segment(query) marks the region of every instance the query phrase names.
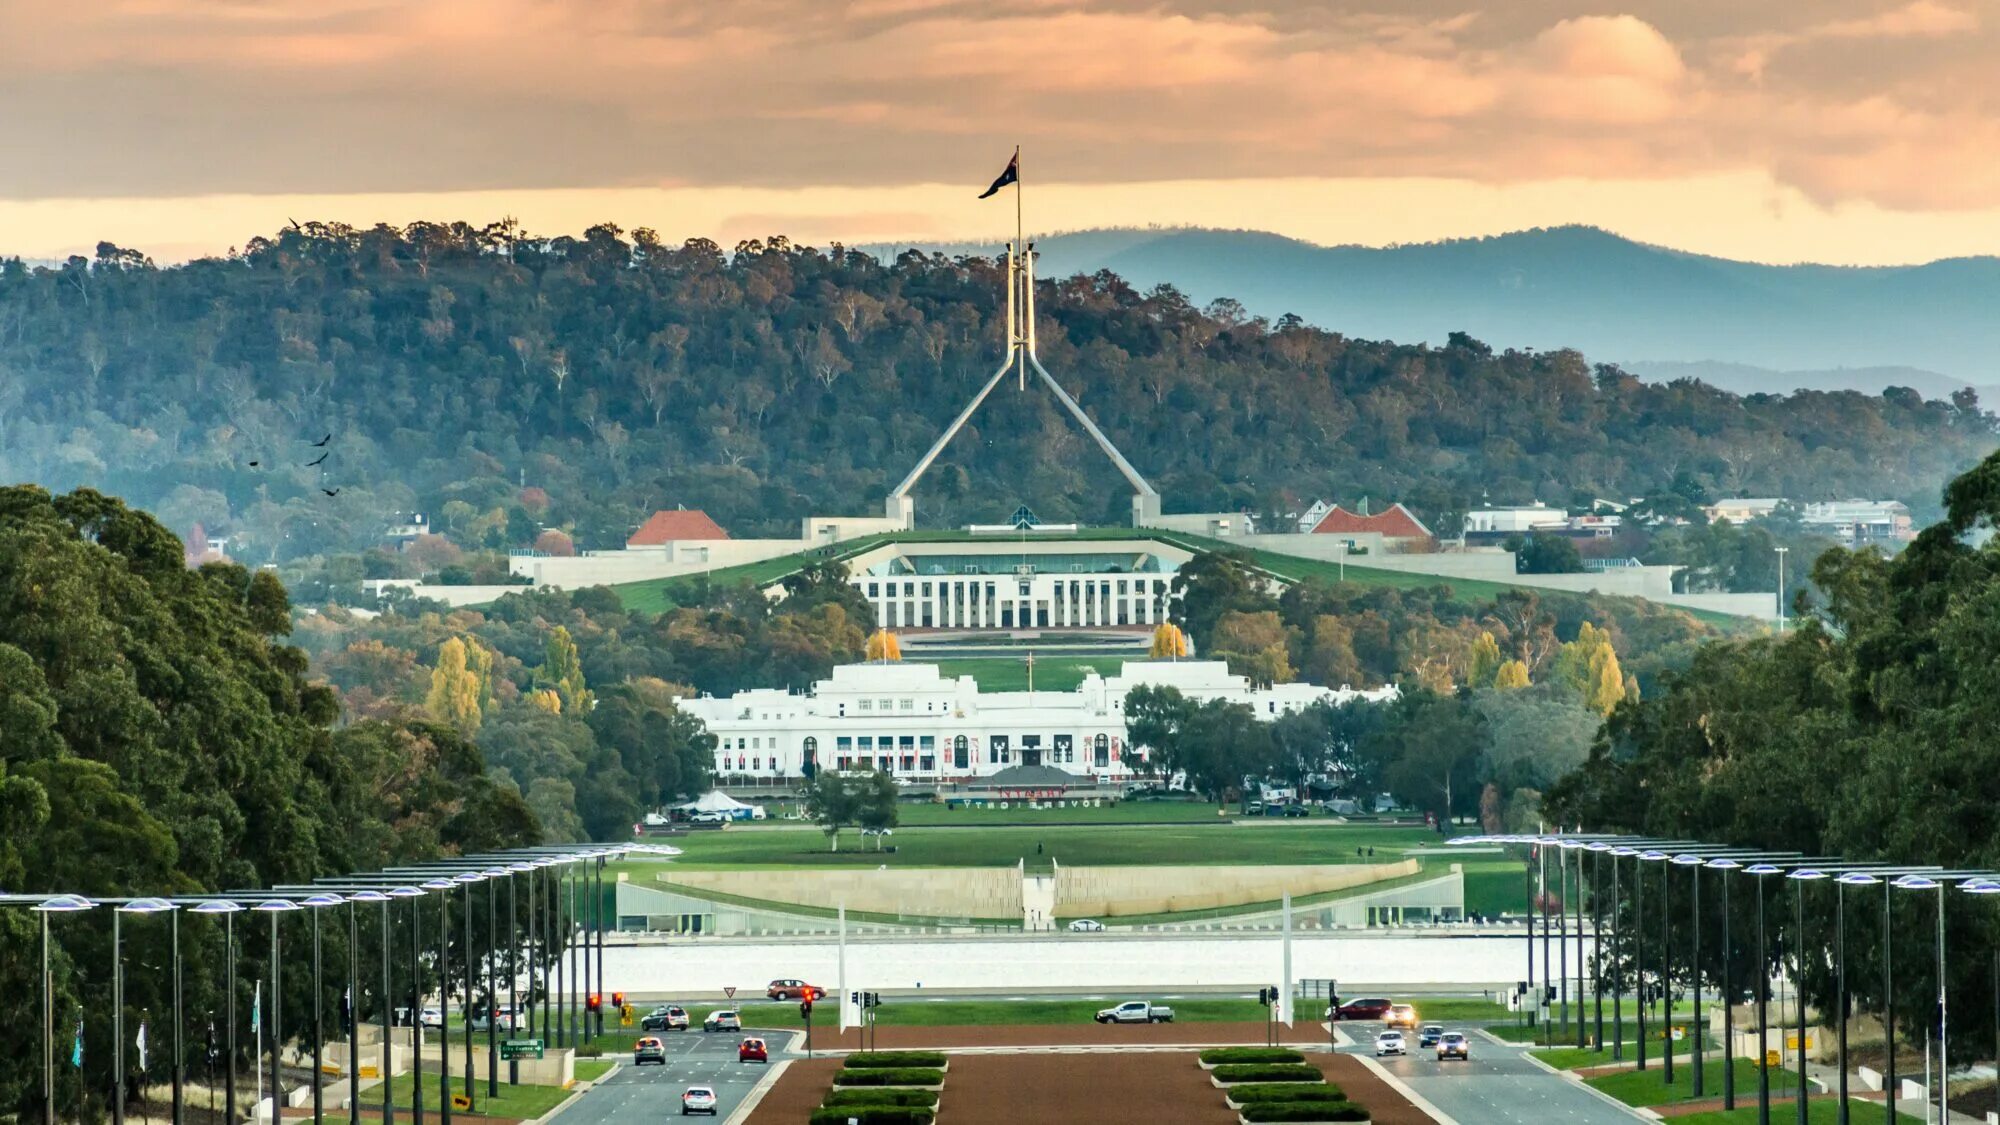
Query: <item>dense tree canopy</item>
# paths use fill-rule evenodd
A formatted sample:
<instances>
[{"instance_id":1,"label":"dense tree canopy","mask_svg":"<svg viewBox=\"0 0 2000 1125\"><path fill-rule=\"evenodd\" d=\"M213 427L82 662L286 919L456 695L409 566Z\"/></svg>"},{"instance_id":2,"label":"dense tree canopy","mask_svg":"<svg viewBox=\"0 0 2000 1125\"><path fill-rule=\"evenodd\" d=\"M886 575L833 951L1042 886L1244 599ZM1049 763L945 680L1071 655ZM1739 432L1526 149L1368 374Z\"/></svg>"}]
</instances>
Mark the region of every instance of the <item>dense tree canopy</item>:
<instances>
[{"instance_id":1,"label":"dense tree canopy","mask_svg":"<svg viewBox=\"0 0 2000 1125\"><path fill-rule=\"evenodd\" d=\"M996 260L905 254L890 264L858 252L797 247L780 237L723 248L598 225L576 237L528 238L510 224L419 223L402 230L309 223L250 241L241 254L162 270L115 246L52 270L0 265L0 478L114 490L155 511L177 533L229 534L231 555L259 562L333 553L375 543L394 512L425 511L438 535L433 569L461 568L458 549L614 547L654 507L705 507L736 534L794 533L803 514L869 512L953 415L999 354L1004 274ZM1662 495L1683 478L1717 495L1889 496L1934 512L1937 484L1990 449L1994 424L1978 405L1848 393L1737 397L1693 382L1649 385L1569 351L1497 353L1460 333L1442 348L1356 340L1297 321L1248 319L1228 301L1202 311L1168 287L1143 293L1106 272L1040 283L1040 354L1141 470L1182 510L1297 510L1313 499L1404 499L1437 528L1477 501ZM925 525L997 519L1025 500L1046 520L1123 520L1124 488L1048 395L1005 392L990 401L917 494Z\"/></svg>"},{"instance_id":2,"label":"dense tree canopy","mask_svg":"<svg viewBox=\"0 0 2000 1125\"><path fill-rule=\"evenodd\" d=\"M1893 560L1869 552L1829 551L1813 565L1821 600L1803 605L1799 629L1784 637L1705 647L1685 670L1664 676L1664 689L1615 710L1584 767L1553 787L1549 807L1565 823L1865 860L1993 869L2000 860L2000 684L2000 541L1973 542L2000 524L2000 455L1994 455L1947 487L1947 516ZM1930 959L1909 957L1898 970L1903 1027L1921 1026L1928 1009ZM1993 912L1954 904L1948 915L1956 940L1989 947L2000 935ZM1848 911L1848 956L1875 959L1880 941L1880 909ZM1992 969L1984 957L1960 958L1951 986L1986 996ZM1815 889L1806 898L1810 935L1830 933L1833 896ZM1954 1043L1979 1041L1988 1014L1975 1004L1964 1018L1953 1005ZM1932 907L1897 896L1896 926L1929 926ZM1823 960L1807 958L1807 989L1823 1001L1831 992ZM1875 980L1849 976L1863 1008L1880 1003Z\"/></svg>"}]
</instances>

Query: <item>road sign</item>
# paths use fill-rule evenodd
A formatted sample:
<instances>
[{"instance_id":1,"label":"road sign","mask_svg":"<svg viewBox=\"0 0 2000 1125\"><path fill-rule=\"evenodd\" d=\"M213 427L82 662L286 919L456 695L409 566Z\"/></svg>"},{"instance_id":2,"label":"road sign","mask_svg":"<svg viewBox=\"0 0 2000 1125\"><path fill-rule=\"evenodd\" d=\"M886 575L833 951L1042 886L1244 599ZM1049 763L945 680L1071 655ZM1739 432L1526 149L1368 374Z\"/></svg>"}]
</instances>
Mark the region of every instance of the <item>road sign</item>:
<instances>
[{"instance_id":1,"label":"road sign","mask_svg":"<svg viewBox=\"0 0 2000 1125\"><path fill-rule=\"evenodd\" d=\"M737 991L736 986L724 986L725 998L732 999Z\"/></svg>"},{"instance_id":2,"label":"road sign","mask_svg":"<svg viewBox=\"0 0 2000 1125\"><path fill-rule=\"evenodd\" d=\"M1795 1032L1786 1035L1786 1050L1795 1051L1799 1049L1799 1037ZM1810 1052L1813 1048L1813 1039L1809 1033L1805 1039L1805 1049Z\"/></svg>"},{"instance_id":3,"label":"road sign","mask_svg":"<svg viewBox=\"0 0 2000 1125\"><path fill-rule=\"evenodd\" d=\"M1781 1052L1775 1049L1770 1049L1766 1051L1765 1061L1767 1066L1772 1067L1782 1067L1783 1064Z\"/></svg>"},{"instance_id":4,"label":"road sign","mask_svg":"<svg viewBox=\"0 0 2000 1125\"><path fill-rule=\"evenodd\" d=\"M1677 1042L1686 1038L1686 1029L1681 1027L1674 1027L1671 1032L1671 1038Z\"/></svg>"},{"instance_id":5,"label":"road sign","mask_svg":"<svg viewBox=\"0 0 2000 1125\"><path fill-rule=\"evenodd\" d=\"M623 1007L620 1011L620 1022L621 1026L628 1027L632 1026L634 1022L630 1005Z\"/></svg>"},{"instance_id":6,"label":"road sign","mask_svg":"<svg viewBox=\"0 0 2000 1125\"><path fill-rule=\"evenodd\" d=\"M461 1094L454 1094L452 1100L454 1108L464 1110L468 1110L472 1108L472 1101L469 1096Z\"/></svg>"},{"instance_id":7,"label":"road sign","mask_svg":"<svg viewBox=\"0 0 2000 1125\"><path fill-rule=\"evenodd\" d=\"M367 1078L378 1078L380 1074L378 1067L370 1065L363 1065L360 1069L360 1077Z\"/></svg>"},{"instance_id":8,"label":"road sign","mask_svg":"<svg viewBox=\"0 0 2000 1125\"><path fill-rule=\"evenodd\" d=\"M544 1041L539 1039L502 1040L501 1047L501 1060L510 1061L525 1058L542 1059L544 1055Z\"/></svg>"}]
</instances>

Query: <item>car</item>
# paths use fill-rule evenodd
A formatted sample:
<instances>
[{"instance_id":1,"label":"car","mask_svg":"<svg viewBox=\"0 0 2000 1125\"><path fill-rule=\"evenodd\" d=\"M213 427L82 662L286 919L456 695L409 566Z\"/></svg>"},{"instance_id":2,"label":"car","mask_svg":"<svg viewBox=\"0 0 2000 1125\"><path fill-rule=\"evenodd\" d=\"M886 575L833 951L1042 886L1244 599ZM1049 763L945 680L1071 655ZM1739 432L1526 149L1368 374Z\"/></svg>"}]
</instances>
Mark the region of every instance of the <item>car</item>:
<instances>
[{"instance_id":1,"label":"car","mask_svg":"<svg viewBox=\"0 0 2000 1125\"><path fill-rule=\"evenodd\" d=\"M1442 1061L1452 1058L1469 1061L1469 1037L1460 1031L1442 1033L1436 1045L1437 1059Z\"/></svg>"},{"instance_id":2,"label":"car","mask_svg":"<svg viewBox=\"0 0 2000 1125\"><path fill-rule=\"evenodd\" d=\"M1386 998L1362 998L1349 1001L1334 1008L1331 1018L1342 1020L1375 1020L1382 1019L1394 1004Z\"/></svg>"},{"instance_id":3,"label":"car","mask_svg":"<svg viewBox=\"0 0 2000 1125\"><path fill-rule=\"evenodd\" d=\"M697 824L721 824L726 822L729 818L725 813L714 811L695 812L688 818L690 823Z\"/></svg>"},{"instance_id":4,"label":"car","mask_svg":"<svg viewBox=\"0 0 2000 1125\"><path fill-rule=\"evenodd\" d=\"M647 1036L639 1039L635 1042L633 1063L635 1067L651 1063L666 1065L666 1052L663 1042L657 1037Z\"/></svg>"},{"instance_id":5,"label":"car","mask_svg":"<svg viewBox=\"0 0 2000 1125\"><path fill-rule=\"evenodd\" d=\"M1405 1038L1401 1031L1384 1031L1377 1036L1374 1047L1374 1052L1377 1057L1393 1054L1398 1055L1407 1055L1407 1048Z\"/></svg>"},{"instance_id":6,"label":"car","mask_svg":"<svg viewBox=\"0 0 2000 1125\"><path fill-rule=\"evenodd\" d=\"M1418 1034L1418 1046L1423 1049L1437 1046L1444 1031L1441 1025L1430 1024L1422 1027Z\"/></svg>"},{"instance_id":7,"label":"car","mask_svg":"<svg viewBox=\"0 0 2000 1125\"><path fill-rule=\"evenodd\" d=\"M1264 810L1264 803L1261 801L1250 801L1245 807L1245 811L1247 815L1261 815Z\"/></svg>"},{"instance_id":8,"label":"car","mask_svg":"<svg viewBox=\"0 0 2000 1125\"><path fill-rule=\"evenodd\" d=\"M1418 1025L1418 1015L1413 1006L1406 1004L1394 1004L1382 1016L1385 1027L1415 1029Z\"/></svg>"},{"instance_id":9,"label":"car","mask_svg":"<svg viewBox=\"0 0 2000 1125\"><path fill-rule=\"evenodd\" d=\"M679 1006L669 1005L656 1008L640 1019L640 1031L684 1031L688 1029L689 1019L685 1010Z\"/></svg>"},{"instance_id":10,"label":"car","mask_svg":"<svg viewBox=\"0 0 2000 1125\"><path fill-rule=\"evenodd\" d=\"M1104 925L1097 921L1090 919L1077 919L1070 922L1067 928L1070 932L1085 933L1097 933L1106 931Z\"/></svg>"},{"instance_id":11,"label":"car","mask_svg":"<svg viewBox=\"0 0 2000 1125\"><path fill-rule=\"evenodd\" d=\"M796 1001L808 999L817 1001L825 998L825 989L797 979L781 979L771 981L767 987L767 998L774 1001Z\"/></svg>"},{"instance_id":12,"label":"car","mask_svg":"<svg viewBox=\"0 0 2000 1125\"><path fill-rule=\"evenodd\" d=\"M444 1025L444 1016L441 1008L431 1007L421 1008L420 1018L422 1026L427 1029L441 1029Z\"/></svg>"},{"instance_id":13,"label":"car","mask_svg":"<svg viewBox=\"0 0 2000 1125\"><path fill-rule=\"evenodd\" d=\"M684 1092L681 1099L681 1115L705 1114L715 1117L718 1113L718 1099L713 1088L706 1086L690 1086Z\"/></svg>"},{"instance_id":14,"label":"car","mask_svg":"<svg viewBox=\"0 0 2000 1125\"><path fill-rule=\"evenodd\" d=\"M1297 817L1306 817L1310 815L1310 809L1306 804L1286 804L1283 816L1290 818Z\"/></svg>"},{"instance_id":15,"label":"car","mask_svg":"<svg viewBox=\"0 0 2000 1125\"><path fill-rule=\"evenodd\" d=\"M743 1039L739 1044L739 1062L755 1062L768 1064L768 1049L764 1039L752 1037Z\"/></svg>"},{"instance_id":16,"label":"car","mask_svg":"<svg viewBox=\"0 0 2000 1125\"><path fill-rule=\"evenodd\" d=\"M1094 1016L1095 1022L1102 1024L1172 1023L1174 1019L1173 1008L1141 1001L1122 1003L1116 1007L1100 1010Z\"/></svg>"},{"instance_id":17,"label":"car","mask_svg":"<svg viewBox=\"0 0 2000 1125\"><path fill-rule=\"evenodd\" d=\"M470 1018L469 1025L473 1031L486 1031L490 1017L496 1025L496 1030L505 1031L518 1030L521 1025L521 1017L513 1007L502 1006L476 1013Z\"/></svg>"},{"instance_id":18,"label":"car","mask_svg":"<svg viewBox=\"0 0 2000 1125\"><path fill-rule=\"evenodd\" d=\"M739 1013L734 1009L722 1009L711 1012L704 1018L703 1032L728 1031L738 1031L742 1029Z\"/></svg>"}]
</instances>

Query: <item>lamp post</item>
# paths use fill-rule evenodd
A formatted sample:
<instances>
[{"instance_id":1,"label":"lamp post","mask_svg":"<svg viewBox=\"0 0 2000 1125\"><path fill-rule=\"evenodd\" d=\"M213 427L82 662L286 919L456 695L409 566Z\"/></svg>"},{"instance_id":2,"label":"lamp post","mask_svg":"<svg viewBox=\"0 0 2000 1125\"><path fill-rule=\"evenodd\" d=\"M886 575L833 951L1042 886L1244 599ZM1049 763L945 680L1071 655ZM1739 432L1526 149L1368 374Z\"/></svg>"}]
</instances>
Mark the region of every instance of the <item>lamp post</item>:
<instances>
[{"instance_id":1,"label":"lamp post","mask_svg":"<svg viewBox=\"0 0 2000 1125\"><path fill-rule=\"evenodd\" d=\"M447 878L433 878L418 885L426 891L439 891L438 969L440 1008L440 1072L439 1085L440 1097L439 1118L443 1125L450 1125L453 1099L450 1060L449 1007L451 980L449 959L450 921L448 892L458 884Z\"/></svg>"},{"instance_id":2,"label":"lamp post","mask_svg":"<svg viewBox=\"0 0 2000 1125\"><path fill-rule=\"evenodd\" d=\"M225 948L224 952L225 1050L227 1061L225 1084L225 1119L233 1125L235 1121L236 1071L238 1050L236 1032L236 954L233 927L234 915L244 910L240 903L225 899L216 899L202 902L192 907L192 913L223 916L224 924Z\"/></svg>"},{"instance_id":3,"label":"lamp post","mask_svg":"<svg viewBox=\"0 0 2000 1125\"><path fill-rule=\"evenodd\" d=\"M1847 887L1872 885L1882 881L1864 870L1844 872L1835 879L1836 893L1835 965L1836 969L1835 1007L1837 1020L1836 1037L1839 1070L1837 1086L1838 1103L1837 1116L1838 1125L1850 1125L1848 1065L1848 1049L1849 999L1845 975L1845 946L1844 895Z\"/></svg>"},{"instance_id":4,"label":"lamp post","mask_svg":"<svg viewBox=\"0 0 2000 1125\"><path fill-rule=\"evenodd\" d=\"M257 904L251 909L268 914L270 920L271 982L270 1056L272 1071L272 1117L274 1122L280 1117L279 1108L283 1102L283 1092L280 1054L283 1042L282 1029L282 962L279 920L281 915L298 911L302 907L288 899L271 898Z\"/></svg>"},{"instance_id":5,"label":"lamp post","mask_svg":"<svg viewBox=\"0 0 2000 1125\"><path fill-rule=\"evenodd\" d=\"M377 1071L384 1091L382 1114L383 1125L392 1125L393 1119L388 1091L390 1087L391 1069L393 995L390 990L390 922L388 908L391 896L380 890L365 888L349 895L350 911L350 954L349 1051L348 1065L349 1081L350 1125L358 1125L360 1108L359 1087L358 1025L360 1021L361 992L358 971L358 917L356 903L374 903L380 907L381 928L382 988L379 996L382 1039Z\"/></svg>"},{"instance_id":6,"label":"lamp post","mask_svg":"<svg viewBox=\"0 0 2000 1125\"><path fill-rule=\"evenodd\" d=\"M50 966L51 947L50 914L82 912L93 908L96 904L81 896L64 894L49 897L31 905L30 909L39 915L41 944L42 1029L43 1083L45 1125L56 1125L53 1042L53 983Z\"/></svg>"},{"instance_id":7,"label":"lamp post","mask_svg":"<svg viewBox=\"0 0 2000 1125\"><path fill-rule=\"evenodd\" d=\"M1994 963L1994 1002L1996 1059L2000 1059L2000 948L1996 948L1993 953ZM2000 894L2000 881L1990 878L1976 878L1963 884L1960 889L1967 893L1983 896L1987 895Z\"/></svg>"},{"instance_id":8,"label":"lamp post","mask_svg":"<svg viewBox=\"0 0 2000 1125\"><path fill-rule=\"evenodd\" d=\"M524 1013L532 1011L532 987L529 993L528 1007L524 1009L518 994L520 977L518 953L521 947L518 912L517 875L528 874L532 887L533 866L522 861L508 864L509 880L509 927L508 972L510 1009L513 1013L514 1030L520 1031ZM518 1060L509 1060L509 1085L518 1085L519 1078ZM531 1014L528 1024L528 1035L533 1036ZM531 898L530 924L532 933L532 902ZM532 974L532 953L529 967Z\"/></svg>"},{"instance_id":9,"label":"lamp post","mask_svg":"<svg viewBox=\"0 0 2000 1125\"><path fill-rule=\"evenodd\" d=\"M1595 1023L1593 1037L1596 1050L1601 1054L1604 1044L1603 967L1602 898L1600 891L1599 858L1611 849L1611 845L1600 841L1592 841L1584 846L1591 854L1590 900L1591 908L1591 990L1595 1009L1594 1018Z\"/></svg>"},{"instance_id":10,"label":"lamp post","mask_svg":"<svg viewBox=\"0 0 2000 1125\"><path fill-rule=\"evenodd\" d=\"M1778 615L1778 632L1782 636L1785 631L1786 618L1785 593L1785 558L1789 548L1783 546L1779 546L1773 549L1777 555L1778 569L1777 609Z\"/></svg>"},{"instance_id":11,"label":"lamp post","mask_svg":"<svg viewBox=\"0 0 2000 1125\"><path fill-rule=\"evenodd\" d=\"M1681 853L1672 859L1672 864L1687 867L1691 877L1691 926L1690 971L1693 1000L1693 1014L1690 1027L1691 1046L1692 1096L1700 1099L1704 1092L1703 1053L1702 1048L1703 1018L1702 967L1700 957L1700 874L1704 861L1701 856L1691 853ZM1671 1059L1672 1024L1670 999L1667 1019L1668 1033L1666 1050Z\"/></svg>"},{"instance_id":12,"label":"lamp post","mask_svg":"<svg viewBox=\"0 0 2000 1125\"><path fill-rule=\"evenodd\" d=\"M487 879L487 932L488 938L485 961L488 1016L487 1072L489 1100L498 1096L497 1060L499 1052L497 1034L499 1020L497 978L498 944L497 913L498 879L508 878L511 890L511 880L507 868L493 867L481 872ZM508 1017L511 1031L514 1018L511 1006ZM512 933L510 929L508 941L511 951Z\"/></svg>"},{"instance_id":13,"label":"lamp post","mask_svg":"<svg viewBox=\"0 0 2000 1125\"><path fill-rule=\"evenodd\" d=\"M1729 872L1742 867L1740 860L1724 856L1708 860L1705 866L1718 871L1722 890L1722 967L1720 987L1724 1022L1722 1040L1723 1059L1724 1111L1735 1109L1733 1014L1734 990L1732 964L1733 949L1729 929L1730 917Z\"/></svg>"},{"instance_id":14,"label":"lamp post","mask_svg":"<svg viewBox=\"0 0 2000 1125\"><path fill-rule=\"evenodd\" d=\"M174 912L177 908L172 902L158 898L137 898L124 901L113 907L113 963L114 1083L113 1122L123 1122L126 1072L124 1067L123 1016L124 975L120 946L122 915L145 915ZM177 1029L180 1012L175 1012ZM178 973L177 960L173 970ZM143 1098L143 1076L141 1088Z\"/></svg>"},{"instance_id":15,"label":"lamp post","mask_svg":"<svg viewBox=\"0 0 2000 1125\"><path fill-rule=\"evenodd\" d=\"M1792 870L1785 877L1795 883L1795 925L1793 945L1793 991L1796 1014L1796 1047L1797 1089L1794 1096L1798 1125L1807 1125L1806 1026L1802 981L1804 961L1804 945L1803 896L1805 883L1826 878L1827 872L1816 868L1804 867Z\"/></svg>"},{"instance_id":16,"label":"lamp post","mask_svg":"<svg viewBox=\"0 0 2000 1125\"><path fill-rule=\"evenodd\" d=\"M1646 1022L1647 998L1643 960L1638 973L1639 983L1638 1009L1639 1015L1638 1070L1646 1069ZM1665 999L1668 992L1667 983L1670 972L1670 948L1667 944L1669 937L1665 923L1667 915L1666 884L1663 880L1660 912L1663 920L1660 965L1660 992ZM1671 1006L1670 1000L1663 1023L1662 1065L1665 1085L1672 1085ZM1635 890L1638 917L1635 921L1635 928L1640 934L1641 954L1643 958L1643 918L1644 866L1635 866ZM1669 853L1655 849L1639 852L1638 858L1645 862L1660 862L1670 859Z\"/></svg>"},{"instance_id":17,"label":"lamp post","mask_svg":"<svg viewBox=\"0 0 2000 1125\"><path fill-rule=\"evenodd\" d=\"M1744 869L1745 874L1756 877L1756 932L1757 936L1756 1001L1758 1028L1759 1125L1770 1125L1768 1025L1768 1003L1770 988L1770 973L1764 916L1764 877L1781 873L1782 869L1770 863L1754 863Z\"/></svg>"},{"instance_id":18,"label":"lamp post","mask_svg":"<svg viewBox=\"0 0 2000 1125\"><path fill-rule=\"evenodd\" d=\"M323 1120L323 1092L321 1078L323 1071L323 1045L324 1039L323 1016L322 939L320 915L324 908L341 904L344 900L340 895L321 891L301 900L301 905L311 909L313 958L313 1043L312 1047L313 1065L312 1096L313 1118L315 1124Z\"/></svg>"},{"instance_id":19,"label":"lamp post","mask_svg":"<svg viewBox=\"0 0 2000 1125\"><path fill-rule=\"evenodd\" d=\"M1948 1032L1945 935L1945 878L1910 873L1893 880L1890 885L1898 889L1937 892L1937 1032L1939 1048L1939 1078L1936 1106L1939 1123L1948 1120Z\"/></svg>"},{"instance_id":20,"label":"lamp post","mask_svg":"<svg viewBox=\"0 0 2000 1125\"><path fill-rule=\"evenodd\" d=\"M473 871L460 874L454 877L461 889L465 940L464 1009L467 1022L463 1039L464 1078L469 1111L476 1109L476 1076L474 1072L472 1021L474 989L477 973L471 891L472 885L484 881L486 877L482 872ZM490 1034L497 1017L489 1003L487 1021Z\"/></svg>"},{"instance_id":21,"label":"lamp post","mask_svg":"<svg viewBox=\"0 0 2000 1125\"><path fill-rule=\"evenodd\" d=\"M1616 913L1622 898L1620 894L1620 874L1619 859L1638 855L1638 849L1624 844L1611 849L1613 918L1614 931L1619 935L1617 942L1618 952L1614 960L1613 996L1614 1004L1613 1061L1623 1061L1624 1055L1622 996L1624 992L1626 947L1632 927L1617 927ZM1643 1029L1640 1038L1643 1044Z\"/></svg>"}]
</instances>

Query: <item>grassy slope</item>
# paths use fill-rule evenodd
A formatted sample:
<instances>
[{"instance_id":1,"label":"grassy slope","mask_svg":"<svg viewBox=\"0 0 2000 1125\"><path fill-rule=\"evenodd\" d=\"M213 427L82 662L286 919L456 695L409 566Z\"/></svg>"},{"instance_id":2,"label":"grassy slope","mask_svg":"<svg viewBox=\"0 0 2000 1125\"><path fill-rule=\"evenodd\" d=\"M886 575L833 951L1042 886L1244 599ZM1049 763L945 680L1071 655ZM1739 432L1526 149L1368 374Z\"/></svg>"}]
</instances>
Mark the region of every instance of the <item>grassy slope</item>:
<instances>
[{"instance_id":1,"label":"grassy slope","mask_svg":"<svg viewBox=\"0 0 2000 1125\"><path fill-rule=\"evenodd\" d=\"M936 661L943 677L972 676L984 692L1028 691L1028 671L1024 656L996 656L973 658L947 658ZM1034 686L1037 691L1066 692L1076 689L1090 670L1107 677L1118 673L1122 658L1110 656L1082 657L1054 657L1036 656L1034 668Z\"/></svg>"},{"instance_id":2,"label":"grassy slope","mask_svg":"<svg viewBox=\"0 0 2000 1125\"><path fill-rule=\"evenodd\" d=\"M1692 1066L1675 1067L1673 1085L1664 1082L1664 1071L1655 1067L1641 1073L1637 1070L1587 1079L1589 1085L1629 1105L1638 1106L1654 1106L1692 1099ZM1758 1066L1750 1059L1735 1059L1737 1091L1755 1090L1758 1079ZM1712 1059L1703 1066L1704 1096L1719 1096L1721 1092L1723 1060ZM1781 1073L1775 1070L1769 1075L1773 1092L1796 1090L1796 1076L1789 1071Z\"/></svg>"},{"instance_id":3,"label":"grassy slope","mask_svg":"<svg viewBox=\"0 0 2000 1125\"><path fill-rule=\"evenodd\" d=\"M1670 1119L1678 1125L1755 1125L1759 1118L1756 1105L1742 1105L1744 1094L1740 1086L1738 1091L1739 1107L1732 1112L1715 1111L1676 1116ZM1808 1120L1811 1125L1835 1125L1839 1120L1837 1103L1833 1099L1808 1101ZM1850 1119L1857 1122L1878 1122L1883 1116L1882 1104L1850 1099ZM1921 1125L1922 1118L1899 1112L1896 1120L1907 1125ZM1783 1107L1783 1120L1789 1123L1795 1121L1796 1108L1788 1104ZM1754 1087L1749 1098L1755 1102ZM1778 1110L1774 1108L1773 1117L1778 1117Z\"/></svg>"}]
</instances>

